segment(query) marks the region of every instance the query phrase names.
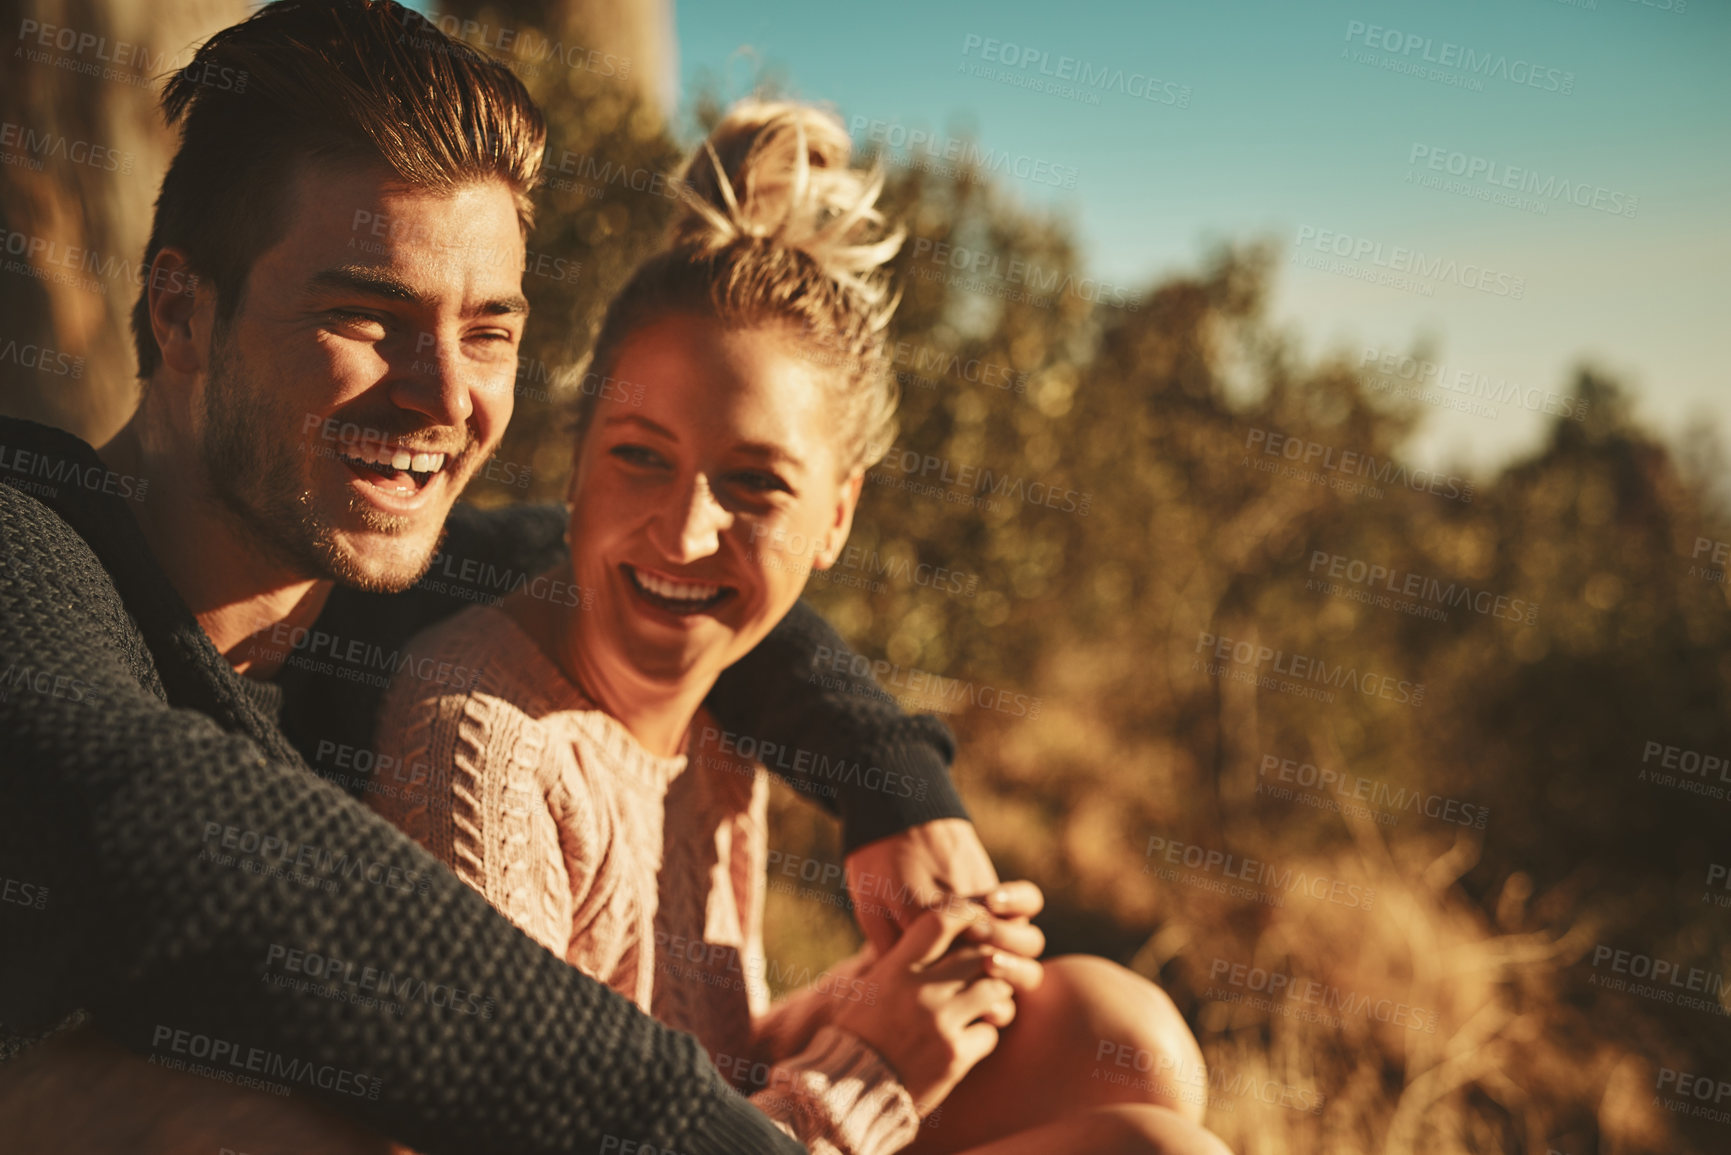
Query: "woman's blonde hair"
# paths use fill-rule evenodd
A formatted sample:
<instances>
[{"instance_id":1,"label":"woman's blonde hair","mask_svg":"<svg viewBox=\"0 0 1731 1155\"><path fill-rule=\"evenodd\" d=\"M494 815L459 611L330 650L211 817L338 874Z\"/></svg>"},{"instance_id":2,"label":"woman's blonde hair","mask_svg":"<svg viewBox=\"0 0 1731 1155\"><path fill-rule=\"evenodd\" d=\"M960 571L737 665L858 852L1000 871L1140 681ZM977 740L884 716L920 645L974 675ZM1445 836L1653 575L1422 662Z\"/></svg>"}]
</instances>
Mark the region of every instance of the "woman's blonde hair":
<instances>
[{"instance_id":1,"label":"woman's blonde hair","mask_svg":"<svg viewBox=\"0 0 1731 1155\"><path fill-rule=\"evenodd\" d=\"M906 230L889 227L875 205L883 184L882 172L864 172L849 166L852 144L838 116L794 102L746 99L732 106L686 165L681 177L681 206L663 249L640 265L608 306L581 379L612 375L621 346L630 335L667 315L708 316L730 327L784 326L790 329L803 356L828 369L844 443L838 455L844 476L875 463L894 437L897 394L886 356L887 327L897 303L884 267L900 247ZM579 437L599 390L579 392Z\"/></svg>"}]
</instances>

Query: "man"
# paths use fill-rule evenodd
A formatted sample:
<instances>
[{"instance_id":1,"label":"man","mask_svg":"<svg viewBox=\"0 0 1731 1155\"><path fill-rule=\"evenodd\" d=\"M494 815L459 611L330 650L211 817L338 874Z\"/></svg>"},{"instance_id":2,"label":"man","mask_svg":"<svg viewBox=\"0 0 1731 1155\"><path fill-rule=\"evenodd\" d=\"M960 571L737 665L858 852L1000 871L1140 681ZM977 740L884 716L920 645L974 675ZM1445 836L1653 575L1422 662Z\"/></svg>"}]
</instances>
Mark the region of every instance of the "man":
<instances>
[{"instance_id":1,"label":"man","mask_svg":"<svg viewBox=\"0 0 1731 1155\"><path fill-rule=\"evenodd\" d=\"M0 1049L48 1034L13 1062L96 1053L85 1019L159 1068L196 1070L225 1084L271 1083L426 1152L632 1151L631 1143L692 1154L798 1149L725 1084L693 1038L668 1031L536 945L352 795L363 788L413 788L414 768L369 765L371 712L391 672L459 682L473 672L420 667L407 639L486 589L463 573L533 577L559 558L559 511L453 512L454 499L496 448L511 412L517 349L528 312L520 287L529 198L545 140L540 115L513 76L386 0L282 0L213 38L168 85L163 106L184 137L161 189L134 326L145 393L135 417L102 451L30 422L0 421L0 639ZM822 654L826 686L851 655L814 615L800 610L721 684L711 705L732 736L796 754L771 768L843 815L848 871L869 937L885 945L922 902L992 892L998 881L948 781L949 735L934 721L905 717L867 681L824 690L811 677ZM1037 900L1026 887L990 905L979 934L1018 954L1038 955ZM457 559L455 585L420 581L434 555ZM813 768L841 764L880 772L830 778ZM28 1094L8 1100L36 1127Z\"/></svg>"}]
</instances>

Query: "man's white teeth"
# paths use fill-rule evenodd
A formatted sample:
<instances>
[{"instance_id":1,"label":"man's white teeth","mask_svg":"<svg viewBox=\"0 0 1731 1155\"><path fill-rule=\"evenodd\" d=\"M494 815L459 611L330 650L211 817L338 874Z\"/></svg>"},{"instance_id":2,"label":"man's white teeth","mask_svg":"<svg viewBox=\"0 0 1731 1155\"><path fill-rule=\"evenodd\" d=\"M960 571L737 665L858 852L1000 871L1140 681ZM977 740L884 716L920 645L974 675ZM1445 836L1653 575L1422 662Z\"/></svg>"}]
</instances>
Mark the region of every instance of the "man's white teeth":
<instances>
[{"instance_id":1,"label":"man's white teeth","mask_svg":"<svg viewBox=\"0 0 1731 1155\"><path fill-rule=\"evenodd\" d=\"M636 583L649 592L670 600L693 601L705 601L714 597L722 591L723 587L715 584L675 582L633 569L632 574Z\"/></svg>"},{"instance_id":2,"label":"man's white teeth","mask_svg":"<svg viewBox=\"0 0 1731 1155\"><path fill-rule=\"evenodd\" d=\"M422 473L431 473L439 471L447 461L447 455L442 453L414 453L404 449L388 449L381 447L357 447L348 456L355 460L372 465L387 466L395 470Z\"/></svg>"}]
</instances>

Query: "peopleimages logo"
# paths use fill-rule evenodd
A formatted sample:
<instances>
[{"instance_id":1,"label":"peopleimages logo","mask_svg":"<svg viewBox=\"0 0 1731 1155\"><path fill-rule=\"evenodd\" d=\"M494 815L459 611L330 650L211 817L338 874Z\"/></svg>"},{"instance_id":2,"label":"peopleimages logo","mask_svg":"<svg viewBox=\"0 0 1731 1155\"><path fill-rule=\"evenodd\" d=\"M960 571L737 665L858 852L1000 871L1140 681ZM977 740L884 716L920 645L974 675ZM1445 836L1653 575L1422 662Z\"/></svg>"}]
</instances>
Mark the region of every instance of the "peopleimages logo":
<instances>
[{"instance_id":1,"label":"peopleimages logo","mask_svg":"<svg viewBox=\"0 0 1731 1155\"><path fill-rule=\"evenodd\" d=\"M1484 80L1498 80L1564 95L1573 94L1576 76L1573 72L1537 64L1523 58L1512 59L1505 53L1479 50L1449 41L1350 19L1345 30L1347 45L1340 54L1359 63L1371 64L1453 83L1469 80L1477 82L1470 87L1482 90ZM1370 53L1352 53L1351 44L1389 54L1385 59ZM1424 70L1420 65L1438 66Z\"/></svg>"},{"instance_id":2,"label":"peopleimages logo","mask_svg":"<svg viewBox=\"0 0 1731 1155\"><path fill-rule=\"evenodd\" d=\"M1479 614L1532 626L1538 622L1538 604L1486 590L1477 590L1465 583L1448 582L1432 577L1321 550L1313 550L1307 571L1314 576L1306 582L1306 589L1337 596L1348 596L1353 600L1446 621L1448 616L1443 607L1465 607ZM1342 581L1367 588L1364 592L1353 590L1343 591L1336 583ZM1394 598L1390 599L1370 591L1384 590Z\"/></svg>"},{"instance_id":3,"label":"peopleimages logo","mask_svg":"<svg viewBox=\"0 0 1731 1155\"><path fill-rule=\"evenodd\" d=\"M1591 962L1594 973L1588 980L1589 985L1615 991L1625 991L1635 996L1720 1016L1731 1015L1731 1011L1721 1001L1727 988L1726 974L1684 964L1677 961L1612 947L1601 943L1595 945ZM1599 973L1602 969L1612 972L1608 975Z\"/></svg>"},{"instance_id":4,"label":"peopleimages logo","mask_svg":"<svg viewBox=\"0 0 1731 1155\"><path fill-rule=\"evenodd\" d=\"M1188 85L1155 77L1148 73L1100 64L1065 55L1054 56L1046 50L971 33L964 36L962 55L1015 71L971 70L965 62L960 70L1091 104L1100 104L1100 92L1109 92L1139 100L1188 109L1193 89Z\"/></svg>"},{"instance_id":5,"label":"peopleimages logo","mask_svg":"<svg viewBox=\"0 0 1731 1155\"><path fill-rule=\"evenodd\" d=\"M1440 1019L1439 1012L1385 998L1378 999L1293 974L1269 970L1216 957L1210 963L1209 980L1236 989L1229 991L1217 986L1204 992L1202 998L1227 1002L1246 1002L1245 992L1264 995L1263 1006L1274 1005L1290 1000L1332 1016L1337 1027L1349 1016L1435 1035Z\"/></svg>"},{"instance_id":6,"label":"peopleimages logo","mask_svg":"<svg viewBox=\"0 0 1731 1155\"><path fill-rule=\"evenodd\" d=\"M811 665L815 671L808 680L826 688L865 694L882 694L886 688L903 696L921 710L934 710L947 713L960 711L964 703L979 708L1031 719L1038 718L1043 698L978 684L972 681L903 667L883 659L873 661L863 656L820 646L814 653ZM850 684L848 677L863 680ZM869 676L874 682L862 681Z\"/></svg>"},{"instance_id":7,"label":"peopleimages logo","mask_svg":"<svg viewBox=\"0 0 1731 1155\"><path fill-rule=\"evenodd\" d=\"M1355 909L1372 910L1376 888L1289 867L1155 835L1149 837L1142 872L1165 881L1179 882L1213 892L1278 907L1284 905L1286 897L1295 894ZM1180 866L1197 874L1187 878L1172 868Z\"/></svg>"},{"instance_id":8,"label":"peopleimages logo","mask_svg":"<svg viewBox=\"0 0 1731 1155\"><path fill-rule=\"evenodd\" d=\"M1075 188L1079 171L1076 167L1025 154L988 148L969 138L949 137L921 128L910 128L897 122L879 120L856 114L850 121L850 131L855 137L879 145L892 154L907 153L905 164L913 168L959 176L976 172L1068 189Z\"/></svg>"},{"instance_id":9,"label":"peopleimages logo","mask_svg":"<svg viewBox=\"0 0 1731 1155\"><path fill-rule=\"evenodd\" d=\"M133 153L120 151L108 146L9 121L0 122L0 147L21 150L22 157L30 162L27 166L39 172L45 159L55 159L104 171L128 174L132 172L135 158Z\"/></svg>"},{"instance_id":10,"label":"peopleimages logo","mask_svg":"<svg viewBox=\"0 0 1731 1155\"><path fill-rule=\"evenodd\" d=\"M1431 282L1455 284L1460 287L1514 300L1524 300L1526 281L1524 277L1503 272L1472 262L1465 262L1397 245L1385 247L1383 242L1303 224L1295 237L1294 246L1301 250L1307 245L1316 252L1331 255L1353 264L1367 263L1374 268Z\"/></svg>"},{"instance_id":11,"label":"peopleimages logo","mask_svg":"<svg viewBox=\"0 0 1731 1155\"><path fill-rule=\"evenodd\" d=\"M1368 697L1376 697L1414 706L1422 705L1425 694L1425 683L1414 683L1341 663L1333 666L1321 659L1248 641L1239 641L1204 631L1200 633L1194 654L1207 654L1204 658L1192 657L1192 667L1218 677L1228 662L1247 667L1251 674L1259 674L1265 664L1276 676L1293 680L1293 684L1313 683L1320 686L1354 691Z\"/></svg>"},{"instance_id":12,"label":"peopleimages logo","mask_svg":"<svg viewBox=\"0 0 1731 1155\"><path fill-rule=\"evenodd\" d=\"M1335 446L1273 431L1252 427L1247 431L1245 451L1259 450L1262 455L1283 458L1323 475L1324 470L1389 485L1404 485L1413 490L1470 503L1474 489L1472 482L1458 475L1446 475L1422 468L1409 470L1404 463L1355 450L1338 451ZM1248 457L1240 464L1251 463Z\"/></svg>"},{"instance_id":13,"label":"peopleimages logo","mask_svg":"<svg viewBox=\"0 0 1731 1155\"><path fill-rule=\"evenodd\" d=\"M1384 392L1396 389L1399 382L1411 386L1412 395L1434 404L1476 412L1480 415L1496 417L1496 410L1472 404L1479 401L1519 406L1529 411L1584 422L1591 403L1586 399L1529 386L1469 368L1458 367L1366 345L1359 362L1359 369L1374 377L1371 390Z\"/></svg>"},{"instance_id":14,"label":"peopleimages logo","mask_svg":"<svg viewBox=\"0 0 1731 1155\"><path fill-rule=\"evenodd\" d=\"M1259 765L1256 795L1299 801L1325 809L1358 813L1384 825L1394 825L1402 812L1417 813L1440 822L1484 830L1488 820L1489 808L1412 788L1391 786L1384 782L1272 754L1264 754ZM1365 802L1378 813L1351 804L1355 801Z\"/></svg>"},{"instance_id":15,"label":"peopleimages logo","mask_svg":"<svg viewBox=\"0 0 1731 1155\"><path fill-rule=\"evenodd\" d=\"M1529 195L1543 202L1563 202L1613 215L1633 219L1638 214L1639 198L1619 191L1550 174L1541 176L1537 171L1442 147L1414 142L1410 148L1407 182L1411 184L1421 163L1426 170L1462 178L1468 185L1477 182L1496 190L1508 190Z\"/></svg>"},{"instance_id":16,"label":"peopleimages logo","mask_svg":"<svg viewBox=\"0 0 1731 1155\"><path fill-rule=\"evenodd\" d=\"M383 1082L379 1078L326 1064L320 1064L224 1039L159 1024L154 1027L151 1047L154 1052L167 1052L207 1063L209 1070L195 1072L235 1083L237 1072L318 1088L335 1093L376 1100ZM160 1054L152 1054L151 1065L173 1066L163 1062Z\"/></svg>"}]
</instances>

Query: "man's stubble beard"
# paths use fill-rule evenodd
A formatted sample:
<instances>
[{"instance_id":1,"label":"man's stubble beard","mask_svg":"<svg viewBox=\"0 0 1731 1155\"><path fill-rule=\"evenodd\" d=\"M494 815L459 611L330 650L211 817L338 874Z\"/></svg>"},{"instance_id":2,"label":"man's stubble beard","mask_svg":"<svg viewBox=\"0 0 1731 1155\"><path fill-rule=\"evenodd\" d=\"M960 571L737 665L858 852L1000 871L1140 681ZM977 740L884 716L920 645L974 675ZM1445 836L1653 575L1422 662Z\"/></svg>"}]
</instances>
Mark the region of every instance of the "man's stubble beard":
<instances>
[{"instance_id":1,"label":"man's stubble beard","mask_svg":"<svg viewBox=\"0 0 1731 1155\"><path fill-rule=\"evenodd\" d=\"M399 565L380 573L363 567L340 545L340 530L319 513L299 460L302 433L285 425L280 429L256 392L247 386L245 369L223 324L218 324L212 340L212 364L202 397L203 430L200 447L206 485L247 543L296 573L369 592L394 593L410 588L426 573L446 533L443 524L426 554L411 566ZM346 509L369 533L402 534L414 524L411 518L384 513L345 488Z\"/></svg>"}]
</instances>

